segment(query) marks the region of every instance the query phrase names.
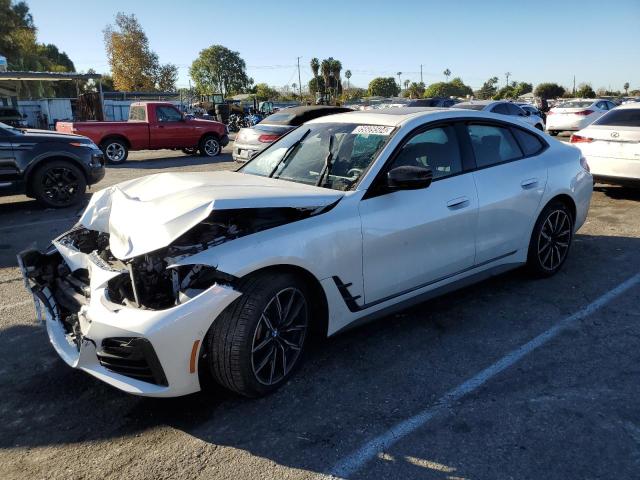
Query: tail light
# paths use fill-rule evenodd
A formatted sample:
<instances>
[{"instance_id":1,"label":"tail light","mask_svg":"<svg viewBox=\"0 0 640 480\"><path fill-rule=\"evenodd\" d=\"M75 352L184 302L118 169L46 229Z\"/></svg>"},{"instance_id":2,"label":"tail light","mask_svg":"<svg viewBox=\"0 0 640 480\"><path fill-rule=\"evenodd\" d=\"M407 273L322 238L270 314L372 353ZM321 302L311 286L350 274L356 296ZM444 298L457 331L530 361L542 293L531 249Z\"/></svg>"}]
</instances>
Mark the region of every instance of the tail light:
<instances>
[{"instance_id":1,"label":"tail light","mask_svg":"<svg viewBox=\"0 0 640 480\"><path fill-rule=\"evenodd\" d=\"M592 110L586 109L588 110L584 110L573 113L576 115L586 116L592 114L593 112L593 110Z\"/></svg>"},{"instance_id":2,"label":"tail light","mask_svg":"<svg viewBox=\"0 0 640 480\"><path fill-rule=\"evenodd\" d=\"M574 134L575 135L572 135L570 139L570 143L590 143L594 141L594 139L592 138Z\"/></svg>"},{"instance_id":3,"label":"tail light","mask_svg":"<svg viewBox=\"0 0 640 480\"><path fill-rule=\"evenodd\" d=\"M580 159L580 164L583 169L588 172L590 172L590 168L588 164L587 159L583 156L581 156Z\"/></svg>"},{"instance_id":4,"label":"tail light","mask_svg":"<svg viewBox=\"0 0 640 480\"><path fill-rule=\"evenodd\" d=\"M263 134L258 137L258 141L262 143L270 143L280 138L280 135L272 134Z\"/></svg>"}]
</instances>

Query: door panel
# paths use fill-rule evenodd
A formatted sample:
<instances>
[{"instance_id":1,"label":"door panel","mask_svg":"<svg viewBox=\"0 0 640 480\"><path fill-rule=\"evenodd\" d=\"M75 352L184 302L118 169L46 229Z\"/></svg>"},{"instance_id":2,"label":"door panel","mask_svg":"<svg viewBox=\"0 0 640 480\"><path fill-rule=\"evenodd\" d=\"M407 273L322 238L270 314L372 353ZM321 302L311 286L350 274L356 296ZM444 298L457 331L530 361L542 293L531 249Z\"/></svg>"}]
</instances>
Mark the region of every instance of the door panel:
<instances>
[{"instance_id":1,"label":"door panel","mask_svg":"<svg viewBox=\"0 0 640 480\"><path fill-rule=\"evenodd\" d=\"M547 182L547 172L539 155L479 170L473 173L478 193L479 209L477 233L477 245L476 264L483 263L526 247L529 240L529 230L533 222Z\"/></svg>"},{"instance_id":2,"label":"door panel","mask_svg":"<svg viewBox=\"0 0 640 480\"><path fill-rule=\"evenodd\" d=\"M15 154L9 137L0 135L0 185L6 182L16 180L19 176L18 167L17 169Z\"/></svg>"},{"instance_id":3,"label":"door panel","mask_svg":"<svg viewBox=\"0 0 640 480\"><path fill-rule=\"evenodd\" d=\"M363 200L359 206L362 223L365 302L370 303L439 280L473 266L475 254L475 228L478 212L478 202L473 177L470 173L435 180L427 189L400 191Z\"/></svg>"}]
</instances>

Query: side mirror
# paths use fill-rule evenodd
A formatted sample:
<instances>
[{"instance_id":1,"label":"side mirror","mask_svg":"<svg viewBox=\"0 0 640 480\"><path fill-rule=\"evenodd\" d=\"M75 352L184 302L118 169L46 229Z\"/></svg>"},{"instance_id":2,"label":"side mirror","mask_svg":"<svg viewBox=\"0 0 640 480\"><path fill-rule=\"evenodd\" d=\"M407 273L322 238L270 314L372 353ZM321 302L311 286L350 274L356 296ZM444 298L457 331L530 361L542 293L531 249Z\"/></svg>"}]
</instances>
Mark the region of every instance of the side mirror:
<instances>
[{"instance_id":1,"label":"side mirror","mask_svg":"<svg viewBox=\"0 0 640 480\"><path fill-rule=\"evenodd\" d=\"M433 177L432 169L428 168L413 166L400 166L394 168L387 173L387 187L391 190L412 190L426 188L431 184Z\"/></svg>"}]
</instances>

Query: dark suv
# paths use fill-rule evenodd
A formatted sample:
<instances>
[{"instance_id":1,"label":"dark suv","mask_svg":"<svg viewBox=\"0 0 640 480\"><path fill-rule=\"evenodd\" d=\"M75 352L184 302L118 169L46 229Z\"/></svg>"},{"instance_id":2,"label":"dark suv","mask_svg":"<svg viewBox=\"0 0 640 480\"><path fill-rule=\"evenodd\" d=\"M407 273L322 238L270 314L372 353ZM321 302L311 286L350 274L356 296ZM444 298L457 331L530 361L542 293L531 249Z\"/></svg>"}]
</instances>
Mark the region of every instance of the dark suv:
<instances>
[{"instance_id":1,"label":"dark suv","mask_svg":"<svg viewBox=\"0 0 640 480\"><path fill-rule=\"evenodd\" d=\"M105 173L103 153L91 140L83 136L58 133L44 130L28 130L15 128L0 122L0 195L25 194L36 199L46 206L57 208L70 206L80 201L85 193L87 185L95 184L104 177Z\"/></svg>"}]
</instances>

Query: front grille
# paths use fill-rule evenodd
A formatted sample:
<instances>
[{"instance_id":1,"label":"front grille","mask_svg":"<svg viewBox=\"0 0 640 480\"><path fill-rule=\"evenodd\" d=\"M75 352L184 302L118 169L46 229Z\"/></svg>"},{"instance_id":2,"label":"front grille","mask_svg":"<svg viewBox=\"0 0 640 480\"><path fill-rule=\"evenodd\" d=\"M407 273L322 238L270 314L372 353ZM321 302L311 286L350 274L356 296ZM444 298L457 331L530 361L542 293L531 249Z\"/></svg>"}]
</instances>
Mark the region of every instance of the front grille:
<instances>
[{"instance_id":1,"label":"front grille","mask_svg":"<svg viewBox=\"0 0 640 480\"><path fill-rule=\"evenodd\" d=\"M132 378L157 385L168 386L168 382L152 345L147 339L138 337L115 337L103 339L100 349L96 352L100 365L111 371Z\"/></svg>"}]
</instances>

